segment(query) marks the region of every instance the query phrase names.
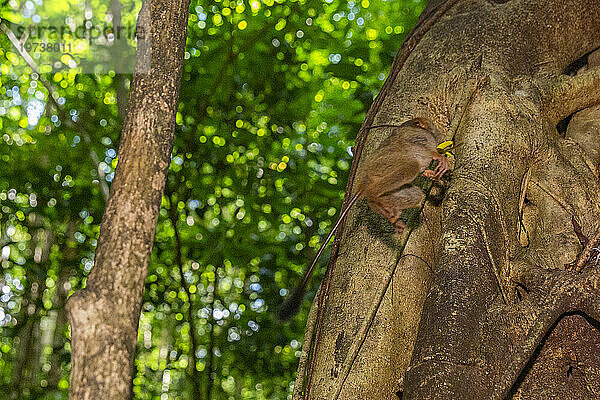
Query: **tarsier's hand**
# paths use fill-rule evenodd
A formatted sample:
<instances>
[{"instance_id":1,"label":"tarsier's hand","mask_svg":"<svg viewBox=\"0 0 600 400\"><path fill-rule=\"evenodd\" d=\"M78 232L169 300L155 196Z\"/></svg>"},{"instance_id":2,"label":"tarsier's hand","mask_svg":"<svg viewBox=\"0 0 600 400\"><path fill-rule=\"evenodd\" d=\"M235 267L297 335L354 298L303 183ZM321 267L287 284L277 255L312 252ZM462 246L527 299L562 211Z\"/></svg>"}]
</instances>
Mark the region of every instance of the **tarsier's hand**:
<instances>
[{"instance_id":1,"label":"tarsier's hand","mask_svg":"<svg viewBox=\"0 0 600 400\"><path fill-rule=\"evenodd\" d=\"M439 180L445 173L448 169L448 163L446 157L442 155L441 155L434 157L438 162L438 164L435 169L435 176L434 180Z\"/></svg>"},{"instance_id":2,"label":"tarsier's hand","mask_svg":"<svg viewBox=\"0 0 600 400\"><path fill-rule=\"evenodd\" d=\"M437 181L440 181L442 177L448 169L448 163L446 157L442 155L440 155L433 158L439 162L434 170L427 170L423 171L422 175L427 178Z\"/></svg>"}]
</instances>

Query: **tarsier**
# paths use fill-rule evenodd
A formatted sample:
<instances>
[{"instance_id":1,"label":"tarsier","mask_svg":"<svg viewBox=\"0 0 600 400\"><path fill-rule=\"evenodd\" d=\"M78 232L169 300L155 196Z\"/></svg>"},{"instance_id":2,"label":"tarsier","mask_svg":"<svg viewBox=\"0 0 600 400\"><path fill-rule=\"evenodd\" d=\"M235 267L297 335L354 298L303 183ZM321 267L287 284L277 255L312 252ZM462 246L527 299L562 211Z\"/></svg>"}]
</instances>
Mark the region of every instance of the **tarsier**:
<instances>
[{"instance_id":1,"label":"tarsier","mask_svg":"<svg viewBox=\"0 0 600 400\"><path fill-rule=\"evenodd\" d=\"M438 151L438 145L443 141L442 136L431 121L425 118L415 118L394 127L389 137L383 141L366 163L359 175L356 192L349 201L348 206L344 209L317 253L309 268L305 272L298 287L279 309L279 318L285 320L296 314L303 298L304 291L319 258L349 210L361 195L365 197L370 207L381 214L393 224L397 233L401 233L407 227L400 218L403 210L420 206L426 196L421 189L411 184L420 174L434 180L439 180L449 168L445 156ZM439 162L433 171L427 169L433 159Z\"/></svg>"}]
</instances>

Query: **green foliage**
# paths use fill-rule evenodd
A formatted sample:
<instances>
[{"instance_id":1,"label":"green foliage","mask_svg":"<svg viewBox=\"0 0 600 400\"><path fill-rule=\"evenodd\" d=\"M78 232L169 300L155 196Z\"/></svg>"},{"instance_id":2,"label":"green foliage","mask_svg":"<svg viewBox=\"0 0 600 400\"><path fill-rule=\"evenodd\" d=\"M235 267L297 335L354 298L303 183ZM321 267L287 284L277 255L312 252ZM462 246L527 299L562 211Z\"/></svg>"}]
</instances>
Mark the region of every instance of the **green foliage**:
<instances>
[{"instance_id":1,"label":"green foliage","mask_svg":"<svg viewBox=\"0 0 600 400\"><path fill-rule=\"evenodd\" d=\"M182 399L191 397L193 383L216 399L284 399L291 393L309 302L305 302L298 317L292 323L280 324L272 313L293 286L338 215L352 158L349 150L362 121L407 31L414 23L424 4L416 0L390 0L377 3L329 0L192 2L177 121L175 145L146 285L139 335L134 392L137 399ZM62 115L48 101L48 92L37 73L32 72L4 35L0 35L0 132L0 386L15 399L67 399L70 345L64 306L68 294L82 287L91 268L105 202L99 182L111 183L122 121L117 108L121 85L128 85L132 76L83 74L77 69L42 74L58 94ZM92 1L94 17L102 18L110 11ZM42 14L48 11L36 2L33 9ZM306 298L312 298L317 285L316 278ZM26 25L32 22L21 14L18 23ZM75 1L70 15L80 15ZM191 357L194 349L197 361L194 370ZM192 349L191 333L195 335L196 348ZM135 15L124 11L123 21Z\"/></svg>"}]
</instances>

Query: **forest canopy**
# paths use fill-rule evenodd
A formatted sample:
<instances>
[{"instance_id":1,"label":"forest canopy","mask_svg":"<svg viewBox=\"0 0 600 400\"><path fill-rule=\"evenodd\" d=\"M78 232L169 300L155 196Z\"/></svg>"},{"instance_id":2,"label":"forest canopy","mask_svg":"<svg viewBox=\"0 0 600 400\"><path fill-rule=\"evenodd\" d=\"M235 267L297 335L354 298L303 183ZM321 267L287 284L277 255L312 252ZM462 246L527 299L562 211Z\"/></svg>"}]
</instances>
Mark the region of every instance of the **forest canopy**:
<instances>
[{"instance_id":1,"label":"forest canopy","mask_svg":"<svg viewBox=\"0 0 600 400\"><path fill-rule=\"evenodd\" d=\"M384 80L399 46L426 4L420 0L356 1L218 0L191 4L173 152L145 288L139 328L133 390L136 399L188 399L195 383L209 399L282 399L290 396L310 302L305 301L298 317L285 325L276 319L275 310L295 284L339 214L352 157L352 144L366 113ZM135 25L141 1L1 1L0 73L0 390L13 399L68 399L70 363L70 333L64 306L69 295L84 286L93 264L100 223L117 162L117 154L132 74L125 62L80 63L66 56L69 42L56 39L50 55L40 47L16 46L10 35L20 36L50 22L68 27L91 26L113 29L117 21L127 28ZM312 299L319 283L315 278L305 299Z\"/></svg>"}]
</instances>

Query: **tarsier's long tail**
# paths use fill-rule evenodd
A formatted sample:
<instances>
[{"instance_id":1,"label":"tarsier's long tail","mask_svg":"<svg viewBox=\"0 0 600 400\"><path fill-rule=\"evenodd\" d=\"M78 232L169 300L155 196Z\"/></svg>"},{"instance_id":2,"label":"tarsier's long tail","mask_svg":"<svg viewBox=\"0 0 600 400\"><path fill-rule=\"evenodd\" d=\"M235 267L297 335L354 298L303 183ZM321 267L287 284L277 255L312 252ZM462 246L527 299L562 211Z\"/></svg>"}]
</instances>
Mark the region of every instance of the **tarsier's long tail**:
<instances>
[{"instance_id":1,"label":"tarsier's long tail","mask_svg":"<svg viewBox=\"0 0 600 400\"><path fill-rule=\"evenodd\" d=\"M298 311L303 299L305 290L314 269L325 248L337 230L340 224L361 194L360 191L353 195L345 209L340 214L338 219L330 231L330 232L318 251L314 259L309 267L305 272L299 285L294 291L284 302L277 311L277 317L281 320L287 320L294 316Z\"/></svg>"}]
</instances>

